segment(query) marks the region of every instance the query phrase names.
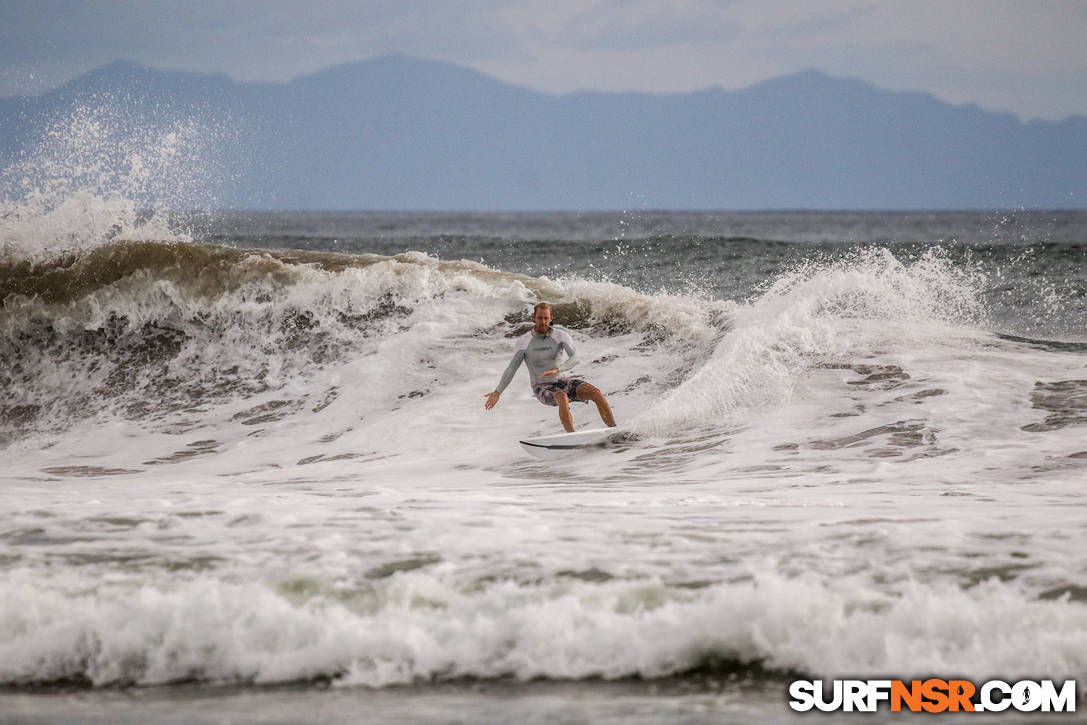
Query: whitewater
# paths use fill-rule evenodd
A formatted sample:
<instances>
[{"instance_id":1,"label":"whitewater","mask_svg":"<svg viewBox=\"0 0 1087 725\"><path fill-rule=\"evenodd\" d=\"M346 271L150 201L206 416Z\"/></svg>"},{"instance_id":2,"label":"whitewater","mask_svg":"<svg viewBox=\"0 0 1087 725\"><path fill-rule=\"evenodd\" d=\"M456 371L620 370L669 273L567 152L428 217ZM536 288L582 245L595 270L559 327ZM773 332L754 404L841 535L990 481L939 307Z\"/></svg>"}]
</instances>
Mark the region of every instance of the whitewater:
<instances>
[{"instance_id":1,"label":"whitewater","mask_svg":"<svg viewBox=\"0 0 1087 725\"><path fill-rule=\"evenodd\" d=\"M103 128L61 128L31 162L52 169L54 182L16 191L29 163L9 172L0 224L0 571L0 704L26 719L96 713L103 719L168 720L166 705L196 721L205 707L298 720L397 720L551 721L577 714L598 722L788 720L785 689L793 677L926 677L1087 679L1087 437L1087 215L1075 212L907 213L191 213L191 184L159 208L147 201L170 177L188 180L199 132L174 127L127 142L129 165L118 177L87 166ZM538 300L550 302L584 361L574 371L604 390L627 437L608 447L549 464L525 456L517 439L561 430L555 410L536 403L522 371L493 411L482 410ZM595 410L574 404L578 428L598 426Z\"/></svg>"}]
</instances>

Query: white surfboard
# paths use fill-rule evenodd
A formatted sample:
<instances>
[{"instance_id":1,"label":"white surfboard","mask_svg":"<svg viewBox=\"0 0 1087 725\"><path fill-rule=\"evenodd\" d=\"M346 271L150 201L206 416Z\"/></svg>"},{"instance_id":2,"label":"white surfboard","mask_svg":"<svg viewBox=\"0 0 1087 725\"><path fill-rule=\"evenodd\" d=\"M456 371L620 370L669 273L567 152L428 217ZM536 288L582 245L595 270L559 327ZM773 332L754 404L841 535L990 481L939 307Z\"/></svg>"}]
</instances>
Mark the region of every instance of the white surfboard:
<instances>
[{"instance_id":1,"label":"white surfboard","mask_svg":"<svg viewBox=\"0 0 1087 725\"><path fill-rule=\"evenodd\" d=\"M520 445L530 454L543 460L551 460L564 457L576 452L596 447L602 447L613 439L620 438L624 434L616 427L610 428L599 428L531 438L519 441Z\"/></svg>"}]
</instances>

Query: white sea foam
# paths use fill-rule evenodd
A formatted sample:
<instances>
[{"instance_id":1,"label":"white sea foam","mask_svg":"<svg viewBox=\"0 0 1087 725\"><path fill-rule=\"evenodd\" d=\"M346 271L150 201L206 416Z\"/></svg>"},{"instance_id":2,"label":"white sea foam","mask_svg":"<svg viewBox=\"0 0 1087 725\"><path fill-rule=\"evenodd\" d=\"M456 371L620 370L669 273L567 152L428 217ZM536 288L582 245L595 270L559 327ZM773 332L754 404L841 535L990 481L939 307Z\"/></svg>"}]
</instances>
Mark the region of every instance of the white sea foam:
<instances>
[{"instance_id":1,"label":"white sea foam","mask_svg":"<svg viewBox=\"0 0 1087 725\"><path fill-rule=\"evenodd\" d=\"M995 579L971 590L908 584L898 596L870 590L860 581L823 582L761 574L751 581L687 591L652 581L588 583L566 578L539 585L498 582L464 590L430 574L407 573L372 582L367 589L338 597L320 595L302 599L259 583L227 583L205 576L170 585L60 581L18 569L10 573L0 631L0 683L9 684L85 678L97 685L124 683L156 684L188 680L270 683L327 677L346 685L380 686L459 677L576 679L669 676L717 661L733 667L756 666L826 677L865 674L904 677L941 672L971 677L1087 676L1087 607L1059 601L1038 601Z\"/></svg>"}]
</instances>

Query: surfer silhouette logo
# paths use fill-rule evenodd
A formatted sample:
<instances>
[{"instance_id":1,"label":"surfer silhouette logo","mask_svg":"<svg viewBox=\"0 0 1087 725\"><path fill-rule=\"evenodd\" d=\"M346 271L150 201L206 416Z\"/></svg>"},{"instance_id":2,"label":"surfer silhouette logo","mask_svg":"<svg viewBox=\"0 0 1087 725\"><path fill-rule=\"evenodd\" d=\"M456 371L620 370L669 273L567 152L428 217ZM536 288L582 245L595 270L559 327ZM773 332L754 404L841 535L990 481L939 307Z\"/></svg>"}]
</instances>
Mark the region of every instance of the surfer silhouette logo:
<instances>
[{"instance_id":1,"label":"surfer silhouette logo","mask_svg":"<svg viewBox=\"0 0 1087 725\"><path fill-rule=\"evenodd\" d=\"M571 336L566 330L553 325L553 312L550 303L540 302L533 307L533 329L518 338L513 355L495 390L487 394L484 406L488 411L493 408L523 362L528 369L533 394L542 404L557 407L560 421L568 433L575 432L569 402L595 403L602 421L609 427L615 427L616 423L608 401L600 389L579 377L565 377L560 374L573 368L579 361Z\"/></svg>"}]
</instances>

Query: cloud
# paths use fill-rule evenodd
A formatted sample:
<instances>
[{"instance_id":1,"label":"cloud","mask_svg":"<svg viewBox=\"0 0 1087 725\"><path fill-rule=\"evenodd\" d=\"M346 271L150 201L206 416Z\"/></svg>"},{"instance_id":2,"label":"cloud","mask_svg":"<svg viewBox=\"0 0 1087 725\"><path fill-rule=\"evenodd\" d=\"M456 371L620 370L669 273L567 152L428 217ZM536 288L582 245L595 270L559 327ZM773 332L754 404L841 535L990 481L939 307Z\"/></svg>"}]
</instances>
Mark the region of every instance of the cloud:
<instances>
[{"instance_id":1,"label":"cloud","mask_svg":"<svg viewBox=\"0 0 1087 725\"><path fill-rule=\"evenodd\" d=\"M292 0L240 0L228 3L200 3L171 0L150 3L139 0L115 0L106 3L82 0L43 0L0 4L0 61L11 75L18 69L54 78L68 70L72 75L116 58L128 58L156 66L208 72L223 71L240 80L286 80L327 66L396 51L464 62L511 53L515 49L492 20L498 2L458 0L436 3L414 0L355 2L337 0L315 3Z\"/></svg>"},{"instance_id":2,"label":"cloud","mask_svg":"<svg viewBox=\"0 0 1087 725\"><path fill-rule=\"evenodd\" d=\"M552 0L529 0L507 6L500 16L525 43L535 39L556 47L588 49L645 50L671 45L693 46L731 42L737 35L737 24L729 19L722 3L699 0L669 4L653 0L598 0L594 2L561 2L557 4Z\"/></svg>"}]
</instances>

